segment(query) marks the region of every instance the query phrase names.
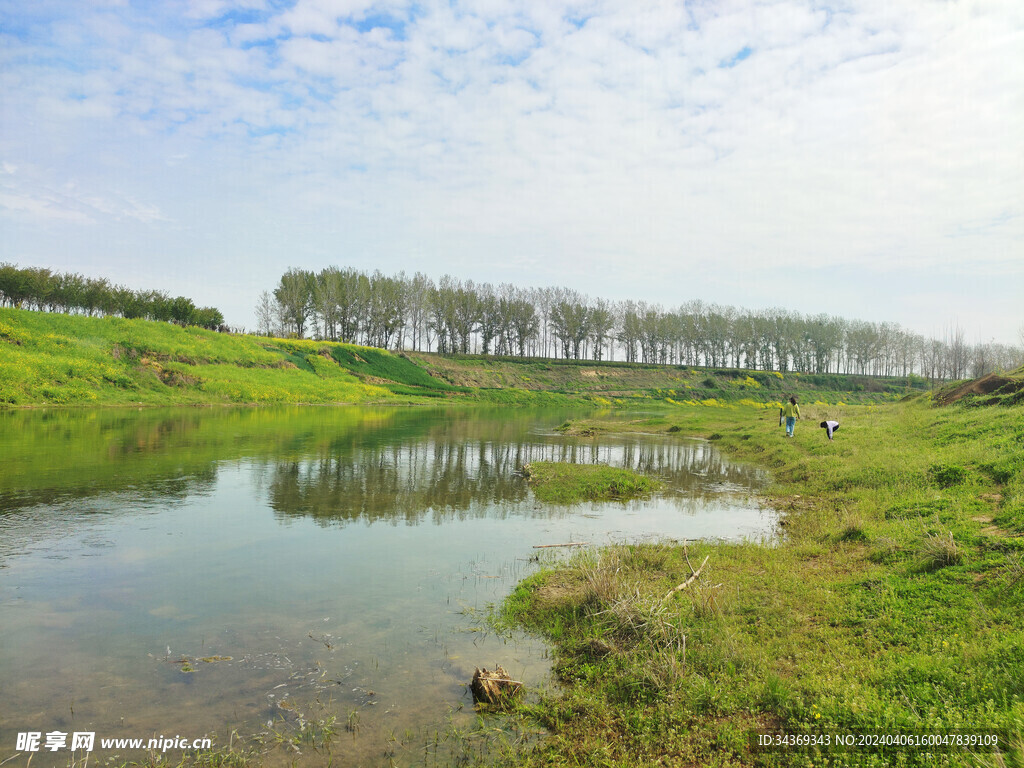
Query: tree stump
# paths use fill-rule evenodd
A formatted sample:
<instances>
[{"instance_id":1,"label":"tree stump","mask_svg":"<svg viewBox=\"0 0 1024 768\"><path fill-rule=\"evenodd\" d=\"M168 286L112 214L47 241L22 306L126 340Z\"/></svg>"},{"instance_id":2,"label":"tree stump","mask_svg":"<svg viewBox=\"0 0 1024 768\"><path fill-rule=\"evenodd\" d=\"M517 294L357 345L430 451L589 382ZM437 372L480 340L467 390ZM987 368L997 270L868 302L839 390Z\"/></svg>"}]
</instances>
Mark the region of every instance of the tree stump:
<instances>
[{"instance_id":1,"label":"tree stump","mask_svg":"<svg viewBox=\"0 0 1024 768\"><path fill-rule=\"evenodd\" d=\"M475 672L470 686L476 703L500 706L516 696L521 691L523 684L512 679L510 675L499 664L494 671L489 671L485 668L477 668Z\"/></svg>"}]
</instances>

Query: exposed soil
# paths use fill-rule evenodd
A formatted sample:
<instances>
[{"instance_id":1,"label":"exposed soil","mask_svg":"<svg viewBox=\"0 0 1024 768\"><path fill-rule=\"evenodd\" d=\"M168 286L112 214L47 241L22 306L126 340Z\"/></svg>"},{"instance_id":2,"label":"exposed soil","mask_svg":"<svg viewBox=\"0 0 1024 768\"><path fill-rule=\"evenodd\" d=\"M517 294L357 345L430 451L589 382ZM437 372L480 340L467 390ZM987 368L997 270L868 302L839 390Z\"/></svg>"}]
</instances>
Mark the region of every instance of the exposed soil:
<instances>
[{"instance_id":1,"label":"exposed soil","mask_svg":"<svg viewBox=\"0 0 1024 768\"><path fill-rule=\"evenodd\" d=\"M990 374L985 376L965 383L947 392L939 393L936 397L936 401L943 405L948 405L970 395L981 396L990 395L995 393L1008 394L1024 390L1024 379L1010 378L996 374Z\"/></svg>"}]
</instances>

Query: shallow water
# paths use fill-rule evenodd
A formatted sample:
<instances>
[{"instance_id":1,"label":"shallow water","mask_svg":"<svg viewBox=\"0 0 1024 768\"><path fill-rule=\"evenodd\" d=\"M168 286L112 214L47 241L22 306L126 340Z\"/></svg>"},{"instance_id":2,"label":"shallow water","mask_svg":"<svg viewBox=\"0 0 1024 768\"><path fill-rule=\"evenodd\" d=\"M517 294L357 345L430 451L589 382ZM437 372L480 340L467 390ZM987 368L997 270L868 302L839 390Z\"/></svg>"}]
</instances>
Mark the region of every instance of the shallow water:
<instances>
[{"instance_id":1,"label":"shallow water","mask_svg":"<svg viewBox=\"0 0 1024 768\"><path fill-rule=\"evenodd\" d=\"M770 537L776 520L753 495L766 479L760 471L724 460L707 442L654 436L571 438L552 431L567 415L561 412L327 408L0 412L0 761L17 753L16 735L28 732L96 732L96 738L210 737L224 747L230 735L293 731L298 721L335 714L341 727L331 749L334 766L429 763L432 740L451 724L464 728L474 721L467 685L475 667L501 664L517 679L537 684L548 678L549 662L542 642L524 635L501 637L484 630L478 612L499 601L536 566L535 545L653 539ZM538 503L516 469L536 460L600 462L656 474L667 488L649 500L564 506ZM36 752L31 765L67 765L69 751ZM144 751L121 748L120 759L142 759ZM307 749L299 764L324 763ZM27 752L7 765L25 765Z\"/></svg>"}]
</instances>

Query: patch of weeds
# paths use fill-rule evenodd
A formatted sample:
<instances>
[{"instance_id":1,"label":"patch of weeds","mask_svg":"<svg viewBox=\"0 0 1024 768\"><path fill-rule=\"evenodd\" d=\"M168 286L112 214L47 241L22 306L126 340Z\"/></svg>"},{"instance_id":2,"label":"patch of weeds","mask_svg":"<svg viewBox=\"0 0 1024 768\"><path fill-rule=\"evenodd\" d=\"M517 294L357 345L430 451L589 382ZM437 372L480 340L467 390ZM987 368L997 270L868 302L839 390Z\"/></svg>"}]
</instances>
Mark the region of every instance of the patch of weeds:
<instances>
[{"instance_id":1,"label":"patch of weeds","mask_svg":"<svg viewBox=\"0 0 1024 768\"><path fill-rule=\"evenodd\" d=\"M942 488L948 488L961 485L967 481L969 474L967 469L962 466L955 464L947 464L937 463L931 465L928 470L928 475L931 481L936 485Z\"/></svg>"},{"instance_id":2,"label":"patch of weeds","mask_svg":"<svg viewBox=\"0 0 1024 768\"><path fill-rule=\"evenodd\" d=\"M777 675L768 673L764 681L760 704L765 708L780 714L786 712L794 698L794 693L791 685Z\"/></svg>"},{"instance_id":3,"label":"patch of weeds","mask_svg":"<svg viewBox=\"0 0 1024 768\"><path fill-rule=\"evenodd\" d=\"M345 726L347 731L354 734L358 733L361 727L360 713L358 709L353 709L348 714L346 724Z\"/></svg>"},{"instance_id":4,"label":"patch of weeds","mask_svg":"<svg viewBox=\"0 0 1024 768\"><path fill-rule=\"evenodd\" d=\"M622 565L633 570L641 570L649 572L666 570L673 555L673 548L666 544L644 544L640 545L625 545L621 548L620 555Z\"/></svg>"},{"instance_id":5,"label":"patch of weeds","mask_svg":"<svg viewBox=\"0 0 1024 768\"><path fill-rule=\"evenodd\" d=\"M954 538L951 531L948 535L936 534L929 534L923 541L919 550L919 555L921 562L921 571L933 571L949 566L960 564L963 559L963 555Z\"/></svg>"},{"instance_id":6,"label":"patch of weeds","mask_svg":"<svg viewBox=\"0 0 1024 768\"><path fill-rule=\"evenodd\" d=\"M882 537L872 542L872 547L868 558L873 562L879 564L891 564L897 562L905 557L905 550L897 541L889 537Z\"/></svg>"},{"instance_id":7,"label":"patch of weeds","mask_svg":"<svg viewBox=\"0 0 1024 768\"><path fill-rule=\"evenodd\" d=\"M949 501L945 499L924 500L902 501L889 507L884 514L886 520L902 520L936 516L940 513L945 512L950 506Z\"/></svg>"},{"instance_id":8,"label":"patch of weeds","mask_svg":"<svg viewBox=\"0 0 1024 768\"><path fill-rule=\"evenodd\" d=\"M1021 461L1020 457L1013 457L997 462L986 462L979 465L979 469L993 479L996 483L1005 484L1021 473Z\"/></svg>"},{"instance_id":9,"label":"patch of weeds","mask_svg":"<svg viewBox=\"0 0 1024 768\"><path fill-rule=\"evenodd\" d=\"M1014 552L1007 555L1000 577L1003 593L1015 590L1024 580L1024 553Z\"/></svg>"},{"instance_id":10,"label":"patch of weeds","mask_svg":"<svg viewBox=\"0 0 1024 768\"><path fill-rule=\"evenodd\" d=\"M864 542L868 540L868 536L860 525L852 524L845 527L843 531L838 534L837 541L844 542Z\"/></svg>"}]
</instances>

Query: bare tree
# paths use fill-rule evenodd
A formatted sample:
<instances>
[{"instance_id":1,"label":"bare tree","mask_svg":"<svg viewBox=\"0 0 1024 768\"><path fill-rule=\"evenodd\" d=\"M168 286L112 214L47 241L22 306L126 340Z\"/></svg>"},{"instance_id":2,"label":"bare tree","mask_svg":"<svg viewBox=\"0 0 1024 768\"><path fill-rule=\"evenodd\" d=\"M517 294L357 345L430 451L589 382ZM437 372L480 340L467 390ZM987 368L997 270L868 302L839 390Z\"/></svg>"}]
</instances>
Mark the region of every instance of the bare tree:
<instances>
[{"instance_id":1,"label":"bare tree","mask_svg":"<svg viewBox=\"0 0 1024 768\"><path fill-rule=\"evenodd\" d=\"M257 331L260 335L271 336L275 335L278 331L278 326L280 314L278 305L271 295L269 291L263 291L260 295L256 308Z\"/></svg>"},{"instance_id":2,"label":"bare tree","mask_svg":"<svg viewBox=\"0 0 1024 768\"><path fill-rule=\"evenodd\" d=\"M957 380L965 378L967 374L970 354L970 350L964 339L964 331L957 325L947 330L945 340L946 354L946 369L950 379Z\"/></svg>"}]
</instances>

